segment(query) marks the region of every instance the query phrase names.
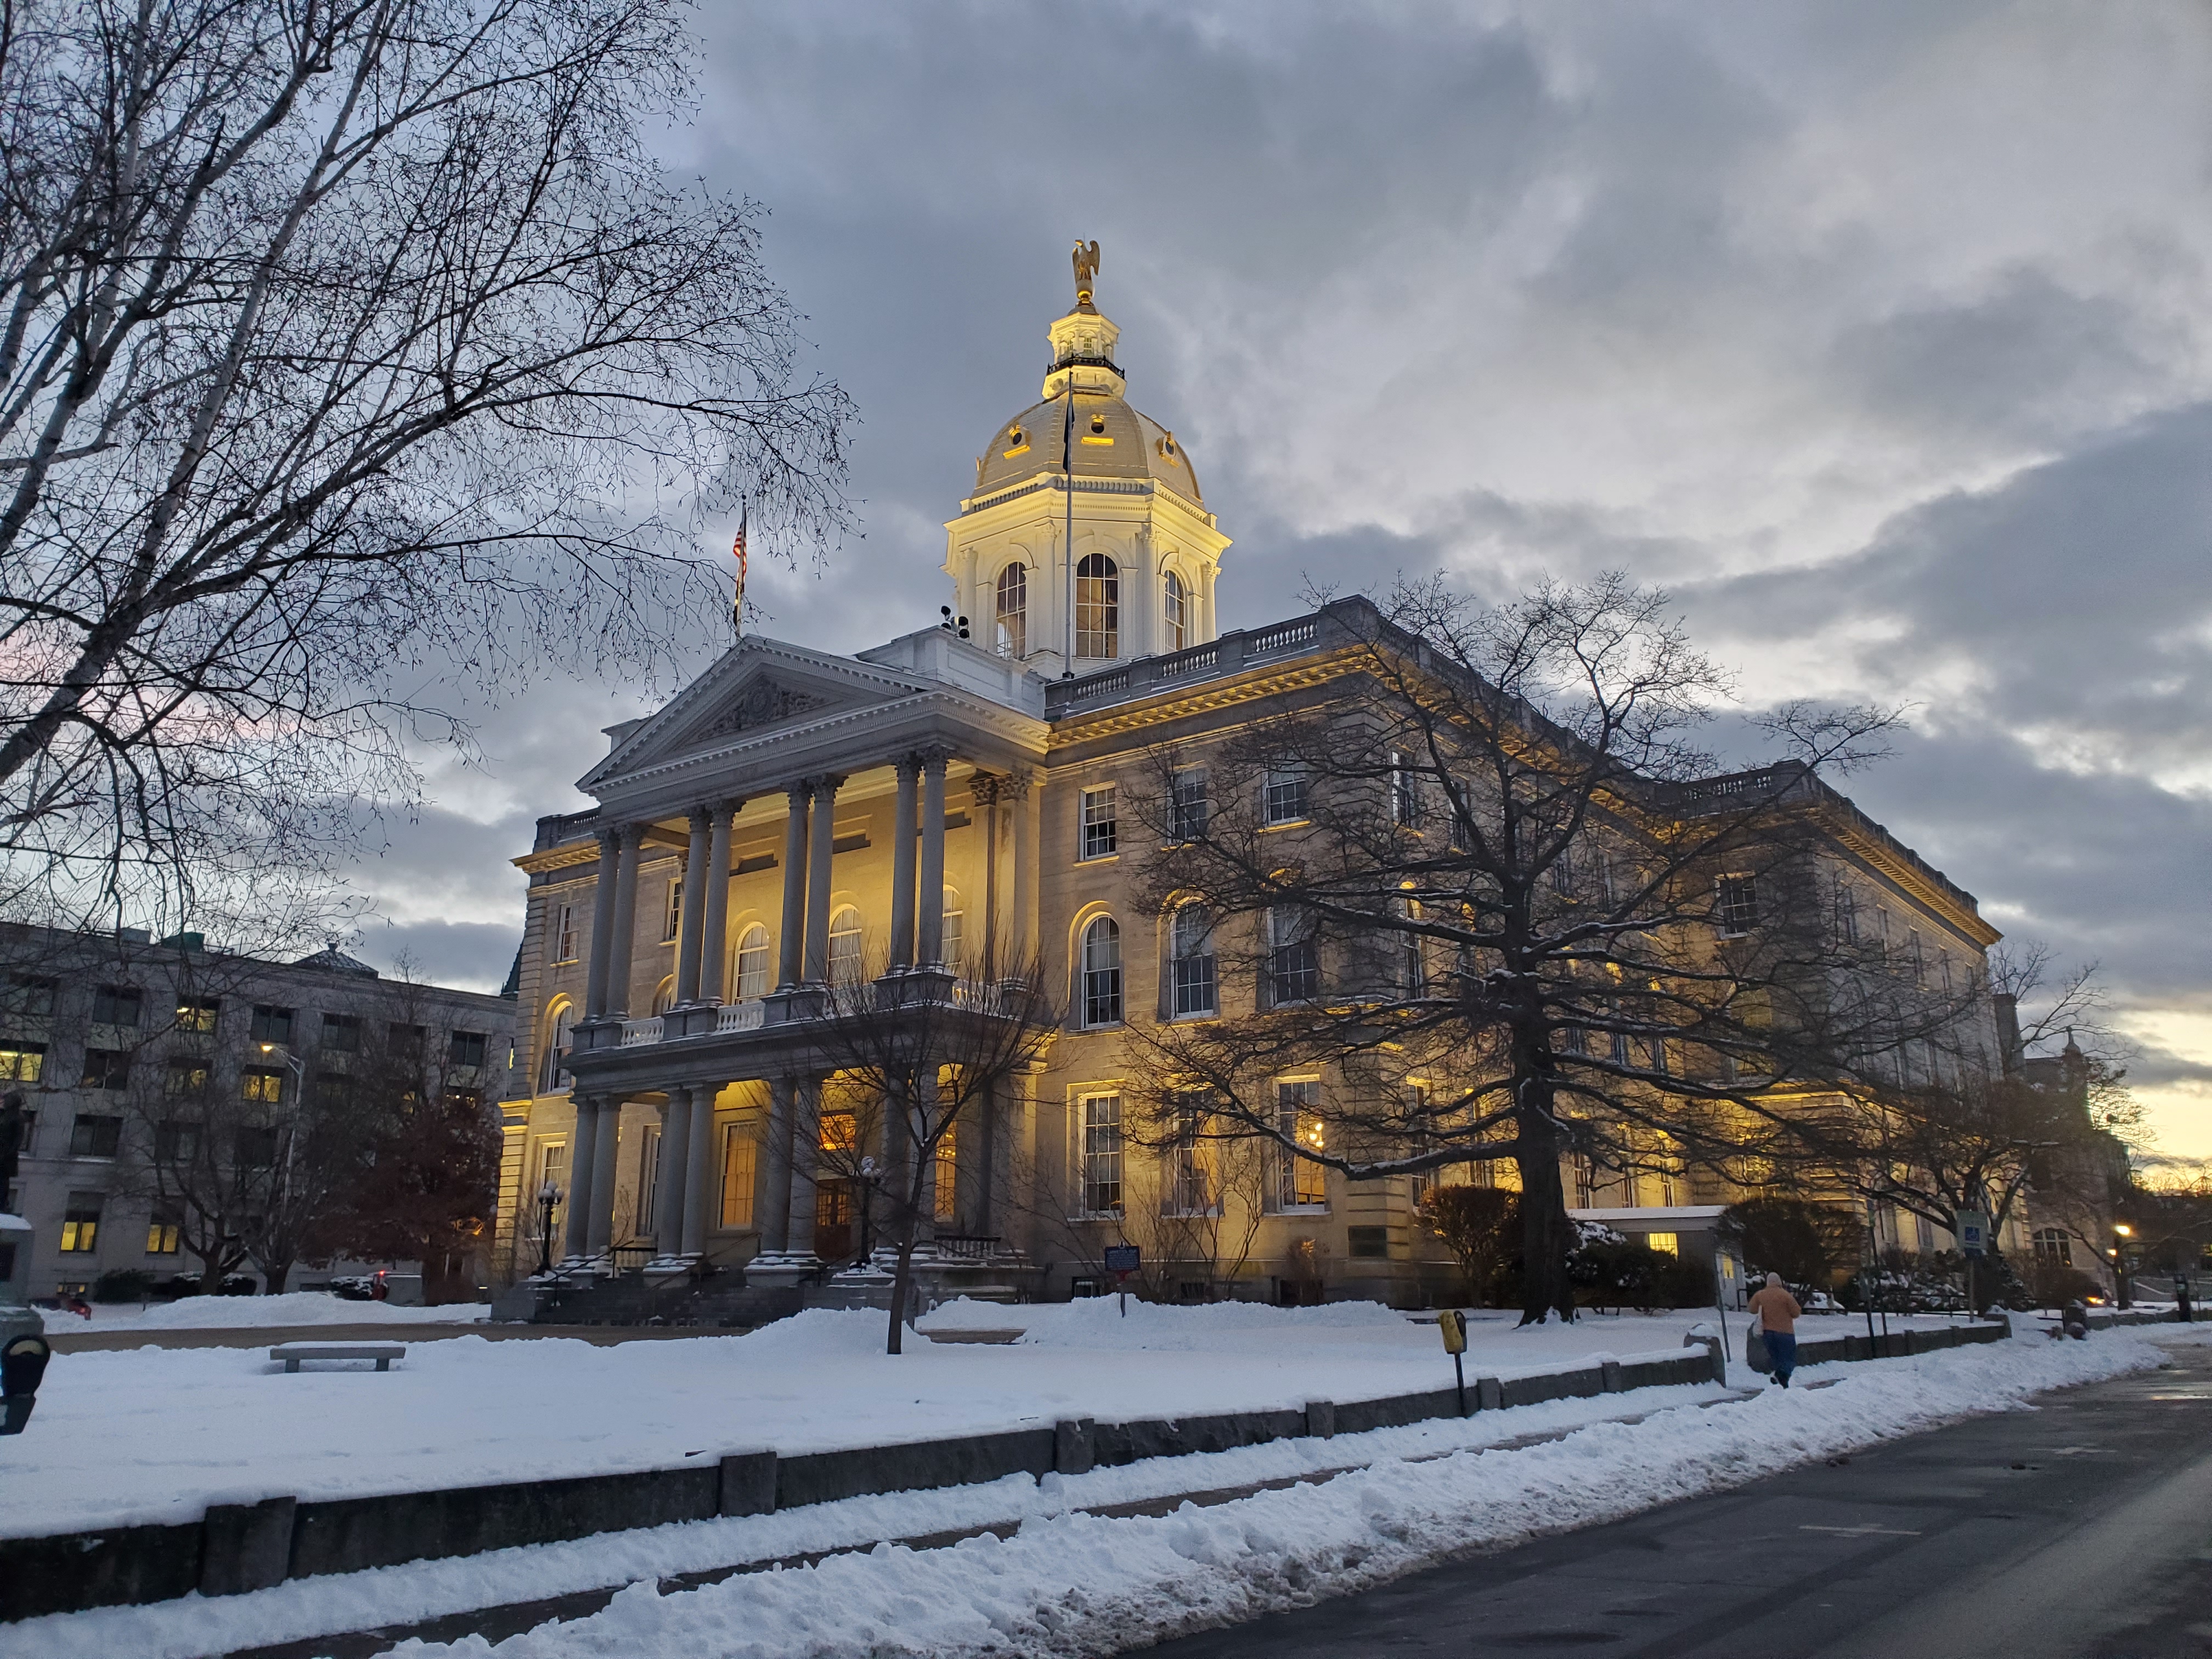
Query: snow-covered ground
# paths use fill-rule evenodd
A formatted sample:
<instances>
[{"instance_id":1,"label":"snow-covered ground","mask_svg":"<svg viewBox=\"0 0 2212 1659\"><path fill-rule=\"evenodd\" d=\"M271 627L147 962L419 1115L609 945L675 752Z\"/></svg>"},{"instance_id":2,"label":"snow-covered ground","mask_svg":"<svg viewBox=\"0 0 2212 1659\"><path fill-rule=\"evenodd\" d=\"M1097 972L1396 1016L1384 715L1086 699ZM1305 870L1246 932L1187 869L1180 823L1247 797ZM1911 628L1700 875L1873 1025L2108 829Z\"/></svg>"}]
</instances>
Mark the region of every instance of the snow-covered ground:
<instances>
[{"instance_id":1,"label":"snow-covered ground","mask_svg":"<svg viewBox=\"0 0 2212 1659\"><path fill-rule=\"evenodd\" d=\"M606 1611L500 1643L403 1644L406 1659L500 1654L505 1659L598 1659L611 1654L732 1659L835 1655L1102 1655L1146 1644L1182 1630L1226 1624L1381 1583L1462 1549L1602 1521L1978 1412L2027 1408L2029 1394L2149 1368L2160 1356L2149 1341L2212 1341L2209 1328L2109 1333L2077 1345L2032 1337L1913 1358L1814 1368L1801 1377L1837 1383L1698 1409L1712 1389L1674 1389L1539 1406L1325 1441L1296 1441L1062 1477L851 1500L775 1515L688 1524L289 1583L249 1595L95 1611L0 1626L0 1659L179 1659L629 1582ZM797 1570L744 1575L698 1591L661 1596L659 1576L1000 1522L1000 1534L925 1553L887 1544ZM1103 1519L1075 1511L1144 1496L1210 1490L1362 1462L1371 1466L1329 1480L1156 1518ZM1484 1451L1504 1439L1587 1425L1553 1444ZM1598 1420L1631 1408L1653 1413L1636 1425Z\"/></svg>"},{"instance_id":2,"label":"snow-covered ground","mask_svg":"<svg viewBox=\"0 0 2212 1659\"><path fill-rule=\"evenodd\" d=\"M43 1310L46 1328L50 1333L262 1328L335 1324L445 1324L481 1322L489 1316L489 1304L461 1304L432 1307L404 1307L380 1302L343 1300L324 1291L295 1291L272 1297L192 1297L166 1303L112 1304L91 1304L91 1319L63 1310Z\"/></svg>"},{"instance_id":3,"label":"snow-covered ground","mask_svg":"<svg viewBox=\"0 0 2212 1659\"><path fill-rule=\"evenodd\" d=\"M746 1335L595 1346L571 1339L494 1341L470 1334L418 1344L387 1374L359 1362L285 1373L257 1348L149 1348L56 1355L27 1432L9 1443L0 1492L0 1536L194 1520L207 1504L286 1494L313 1498L678 1466L758 1447L789 1454L1018 1428L1076 1416L1115 1421L1369 1399L1449 1386L1453 1372L1436 1329L1370 1303L1288 1310L1249 1304L1176 1309L1131 1303L1126 1319L1109 1298L1032 1310L955 1304L923 1322L927 1328L1027 1324L1029 1335L1011 1347L910 1341L902 1357L883 1354L884 1315L812 1310ZM1508 1315L1479 1320L1470 1335L1468 1376L1510 1376L1611 1357L1679 1353L1694 1314L1602 1317L1520 1331Z\"/></svg>"}]
</instances>

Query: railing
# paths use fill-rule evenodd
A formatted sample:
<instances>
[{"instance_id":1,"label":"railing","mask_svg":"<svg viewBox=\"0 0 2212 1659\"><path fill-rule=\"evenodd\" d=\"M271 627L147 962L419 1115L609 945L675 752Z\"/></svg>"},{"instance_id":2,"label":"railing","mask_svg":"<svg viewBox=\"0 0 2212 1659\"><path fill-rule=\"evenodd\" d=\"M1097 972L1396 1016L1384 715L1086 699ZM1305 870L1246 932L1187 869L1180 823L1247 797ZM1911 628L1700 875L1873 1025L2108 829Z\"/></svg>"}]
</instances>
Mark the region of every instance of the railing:
<instances>
[{"instance_id":1,"label":"railing","mask_svg":"<svg viewBox=\"0 0 2212 1659\"><path fill-rule=\"evenodd\" d=\"M714 1030L717 1035L760 1030L764 1023L766 1006L763 1001L756 1000L723 1006L718 1013Z\"/></svg>"},{"instance_id":2,"label":"railing","mask_svg":"<svg viewBox=\"0 0 2212 1659\"><path fill-rule=\"evenodd\" d=\"M984 1261L999 1253L1003 1242L1000 1236L957 1235L939 1232L934 1238L936 1251L941 1256L961 1261Z\"/></svg>"},{"instance_id":3,"label":"railing","mask_svg":"<svg viewBox=\"0 0 2212 1659\"><path fill-rule=\"evenodd\" d=\"M1130 671L1124 670L1115 672L1103 673L1089 678L1073 690L1071 701L1080 702L1126 691L1130 684Z\"/></svg>"},{"instance_id":4,"label":"railing","mask_svg":"<svg viewBox=\"0 0 2212 1659\"><path fill-rule=\"evenodd\" d=\"M620 1044L624 1047L655 1044L662 1042L665 1021L659 1016L648 1018L624 1021Z\"/></svg>"},{"instance_id":5,"label":"railing","mask_svg":"<svg viewBox=\"0 0 2212 1659\"><path fill-rule=\"evenodd\" d=\"M1249 657L1310 645L1318 637L1320 618L1311 617L1274 626L1249 635L1245 642L1245 655Z\"/></svg>"},{"instance_id":6,"label":"railing","mask_svg":"<svg viewBox=\"0 0 2212 1659\"><path fill-rule=\"evenodd\" d=\"M1211 671L1217 665L1220 654L1218 643L1210 642L1161 658L1153 665L1153 677L1156 681L1165 681L1188 674Z\"/></svg>"}]
</instances>

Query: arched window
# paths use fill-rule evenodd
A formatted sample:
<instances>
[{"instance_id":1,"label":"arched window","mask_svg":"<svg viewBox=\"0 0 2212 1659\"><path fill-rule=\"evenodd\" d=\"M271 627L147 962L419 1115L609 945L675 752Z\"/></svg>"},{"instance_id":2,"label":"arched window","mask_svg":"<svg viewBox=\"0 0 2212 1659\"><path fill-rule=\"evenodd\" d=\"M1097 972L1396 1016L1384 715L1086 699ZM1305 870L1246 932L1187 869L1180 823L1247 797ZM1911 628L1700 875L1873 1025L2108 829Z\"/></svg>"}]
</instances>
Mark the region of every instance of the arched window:
<instances>
[{"instance_id":1,"label":"arched window","mask_svg":"<svg viewBox=\"0 0 2212 1659\"><path fill-rule=\"evenodd\" d=\"M656 990L653 1001L651 1012L656 1017L665 1014L675 1003L675 980L671 976L664 980Z\"/></svg>"},{"instance_id":2,"label":"arched window","mask_svg":"<svg viewBox=\"0 0 2212 1659\"><path fill-rule=\"evenodd\" d=\"M1193 901L1175 910L1171 927L1172 1013L1176 1017L1213 1014L1218 1009L1217 970L1210 913L1203 903Z\"/></svg>"},{"instance_id":3,"label":"arched window","mask_svg":"<svg viewBox=\"0 0 2212 1659\"><path fill-rule=\"evenodd\" d=\"M755 1000L765 996L769 988L769 945L768 931L763 925L757 922L746 927L741 934L737 946L733 979L736 1000L742 1001Z\"/></svg>"},{"instance_id":4,"label":"arched window","mask_svg":"<svg viewBox=\"0 0 2212 1659\"><path fill-rule=\"evenodd\" d=\"M574 1005L564 1001L557 1006L549 1018L541 1066L540 1092L553 1092L568 1087L571 1079L565 1065L566 1052L570 1042L574 1017Z\"/></svg>"},{"instance_id":5,"label":"arched window","mask_svg":"<svg viewBox=\"0 0 2212 1659\"><path fill-rule=\"evenodd\" d=\"M2053 1227L2037 1230L2033 1239L2034 1258L2039 1265L2051 1267L2071 1267L2071 1238L2063 1229Z\"/></svg>"},{"instance_id":6,"label":"arched window","mask_svg":"<svg viewBox=\"0 0 2212 1659\"><path fill-rule=\"evenodd\" d=\"M963 971L963 953L964 913L961 908L958 896L951 887L944 889L941 932L940 935L943 966L957 976Z\"/></svg>"},{"instance_id":7,"label":"arched window","mask_svg":"<svg viewBox=\"0 0 2212 1659\"><path fill-rule=\"evenodd\" d=\"M1080 659L1111 659L1118 656L1119 574L1116 562L1103 554L1086 555L1077 566L1076 620L1076 656Z\"/></svg>"},{"instance_id":8,"label":"arched window","mask_svg":"<svg viewBox=\"0 0 2212 1659\"><path fill-rule=\"evenodd\" d=\"M1087 1027L1116 1024L1122 1020L1122 965L1119 926L1109 916L1100 916L1090 923L1083 934L1082 966L1084 1023Z\"/></svg>"},{"instance_id":9,"label":"arched window","mask_svg":"<svg viewBox=\"0 0 2212 1659\"><path fill-rule=\"evenodd\" d=\"M828 970L831 983L851 983L860 979L862 971L863 932L860 912L850 905L840 908L830 919L828 938Z\"/></svg>"},{"instance_id":10,"label":"arched window","mask_svg":"<svg viewBox=\"0 0 2212 1659\"><path fill-rule=\"evenodd\" d=\"M1164 577L1164 614L1165 649L1178 652L1188 644L1188 595L1182 580L1177 573L1169 569Z\"/></svg>"},{"instance_id":11,"label":"arched window","mask_svg":"<svg viewBox=\"0 0 2212 1659\"><path fill-rule=\"evenodd\" d=\"M995 595L996 640L1000 654L1018 659L1026 655L1026 574L1024 566L1017 561L1002 570L996 581Z\"/></svg>"}]
</instances>

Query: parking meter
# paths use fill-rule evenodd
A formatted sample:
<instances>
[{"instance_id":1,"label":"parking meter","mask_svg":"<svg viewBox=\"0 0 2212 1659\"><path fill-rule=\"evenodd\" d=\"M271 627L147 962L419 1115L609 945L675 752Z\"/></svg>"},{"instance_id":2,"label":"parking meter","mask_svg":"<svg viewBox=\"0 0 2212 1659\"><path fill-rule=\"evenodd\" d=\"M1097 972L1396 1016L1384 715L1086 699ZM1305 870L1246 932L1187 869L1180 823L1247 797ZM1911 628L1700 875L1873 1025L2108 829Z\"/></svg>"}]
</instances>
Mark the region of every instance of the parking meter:
<instances>
[{"instance_id":1,"label":"parking meter","mask_svg":"<svg viewBox=\"0 0 2212 1659\"><path fill-rule=\"evenodd\" d=\"M1467 1410L1462 1357L1467 1345L1467 1330L1464 1315L1458 1310L1446 1309L1440 1312L1437 1322L1445 1351L1454 1358L1458 1410L1462 1418L1467 1415Z\"/></svg>"},{"instance_id":2,"label":"parking meter","mask_svg":"<svg viewBox=\"0 0 2212 1659\"><path fill-rule=\"evenodd\" d=\"M35 1402L34 1397L50 1358L50 1347L43 1335L21 1334L0 1346L0 1434L11 1435L21 1432L30 1416Z\"/></svg>"}]
</instances>

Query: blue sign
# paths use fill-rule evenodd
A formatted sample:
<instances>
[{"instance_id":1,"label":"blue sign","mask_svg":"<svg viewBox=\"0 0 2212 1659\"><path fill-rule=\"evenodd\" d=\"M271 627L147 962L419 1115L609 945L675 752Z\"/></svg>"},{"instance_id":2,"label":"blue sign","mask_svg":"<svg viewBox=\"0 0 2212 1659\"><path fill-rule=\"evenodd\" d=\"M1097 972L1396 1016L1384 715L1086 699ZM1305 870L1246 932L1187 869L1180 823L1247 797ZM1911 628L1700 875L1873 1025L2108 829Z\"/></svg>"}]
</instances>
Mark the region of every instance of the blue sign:
<instances>
[{"instance_id":1,"label":"blue sign","mask_svg":"<svg viewBox=\"0 0 2212 1659\"><path fill-rule=\"evenodd\" d=\"M1141 1248L1133 1244L1107 1245L1104 1253L1104 1265L1107 1271L1121 1275L1132 1274L1140 1271Z\"/></svg>"}]
</instances>

